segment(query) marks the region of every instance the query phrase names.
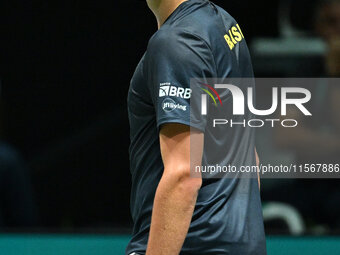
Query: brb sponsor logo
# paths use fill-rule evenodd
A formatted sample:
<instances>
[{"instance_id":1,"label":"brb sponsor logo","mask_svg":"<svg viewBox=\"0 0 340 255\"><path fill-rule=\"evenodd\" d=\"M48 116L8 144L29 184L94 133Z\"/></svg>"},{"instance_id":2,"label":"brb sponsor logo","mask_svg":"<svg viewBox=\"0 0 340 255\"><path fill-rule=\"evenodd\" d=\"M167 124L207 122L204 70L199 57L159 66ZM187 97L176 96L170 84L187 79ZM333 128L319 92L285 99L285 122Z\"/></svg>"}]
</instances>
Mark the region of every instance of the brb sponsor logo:
<instances>
[{"instance_id":1,"label":"brb sponsor logo","mask_svg":"<svg viewBox=\"0 0 340 255\"><path fill-rule=\"evenodd\" d=\"M174 97L186 99L190 99L192 90L189 88L185 88L172 85L170 84L172 83L161 83L160 86L159 93L159 97Z\"/></svg>"},{"instance_id":2,"label":"brb sponsor logo","mask_svg":"<svg viewBox=\"0 0 340 255\"><path fill-rule=\"evenodd\" d=\"M187 106L182 105L177 103L173 100L171 98L167 98L163 100L162 105L162 109L166 112L170 112L177 109L180 110L185 111L187 110Z\"/></svg>"},{"instance_id":3,"label":"brb sponsor logo","mask_svg":"<svg viewBox=\"0 0 340 255\"><path fill-rule=\"evenodd\" d=\"M222 101L216 89L226 89L230 91L233 100L233 116L245 116L245 102L247 98L247 105L249 111L256 116L268 116L273 114L277 111L279 104L279 88L273 86L272 93L272 104L269 109L261 110L255 108L253 100L254 96L252 87L247 88L247 97L246 97L241 89L235 85L227 84L215 84L214 88L206 84L202 84L209 88L216 96L219 101L221 106L223 106ZM308 116L313 116L304 105L311 100L311 92L305 88L293 87L281 87L281 100L280 104L281 108L281 116L287 116L287 105L293 105L298 108L303 115ZM263 127L267 123L271 124L271 127L274 127L276 123L280 123L284 127L295 127L298 125L298 121L294 119L286 119L282 120L280 119L244 119L240 121L238 117L237 123L234 119L213 119L213 127L220 125L227 125L231 127L236 126ZM201 113L203 116L208 114L208 94L213 100L216 107L217 105L216 99L209 90L200 88L207 93L201 95ZM290 94L299 95L299 98L290 98Z\"/></svg>"}]
</instances>

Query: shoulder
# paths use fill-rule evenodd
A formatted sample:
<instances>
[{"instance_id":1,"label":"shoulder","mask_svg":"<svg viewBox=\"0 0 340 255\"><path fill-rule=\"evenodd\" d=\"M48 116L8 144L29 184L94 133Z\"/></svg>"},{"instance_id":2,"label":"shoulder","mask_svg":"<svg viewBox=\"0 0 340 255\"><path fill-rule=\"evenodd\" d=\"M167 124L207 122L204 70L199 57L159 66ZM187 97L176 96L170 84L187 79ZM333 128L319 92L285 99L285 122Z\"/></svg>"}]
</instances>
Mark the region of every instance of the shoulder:
<instances>
[{"instance_id":1,"label":"shoulder","mask_svg":"<svg viewBox=\"0 0 340 255\"><path fill-rule=\"evenodd\" d=\"M190 31L180 28L165 27L156 32L150 40L148 44L147 51L148 55L154 58L165 56L168 57L173 57L179 60L187 59L191 55L212 56L211 49L208 43L199 35Z\"/></svg>"},{"instance_id":2,"label":"shoulder","mask_svg":"<svg viewBox=\"0 0 340 255\"><path fill-rule=\"evenodd\" d=\"M148 49L152 47L164 47L176 44L184 44L187 42L191 42L195 41L203 43L207 44L206 43L206 41L198 34L188 29L167 27L164 27L157 31L150 40L148 45Z\"/></svg>"},{"instance_id":3,"label":"shoulder","mask_svg":"<svg viewBox=\"0 0 340 255\"><path fill-rule=\"evenodd\" d=\"M150 40L148 46L148 50L152 51L155 50L166 50L172 47L172 50L177 50L173 47L186 45L190 47L199 46L197 47L209 49L213 52L217 45L225 44L224 36L229 28L236 24L235 19L219 6L212 4L212 6L206 6L197 10L191 14L186 16L171 23L163 25L154 35Z\"/></svg>"}]
</instances>

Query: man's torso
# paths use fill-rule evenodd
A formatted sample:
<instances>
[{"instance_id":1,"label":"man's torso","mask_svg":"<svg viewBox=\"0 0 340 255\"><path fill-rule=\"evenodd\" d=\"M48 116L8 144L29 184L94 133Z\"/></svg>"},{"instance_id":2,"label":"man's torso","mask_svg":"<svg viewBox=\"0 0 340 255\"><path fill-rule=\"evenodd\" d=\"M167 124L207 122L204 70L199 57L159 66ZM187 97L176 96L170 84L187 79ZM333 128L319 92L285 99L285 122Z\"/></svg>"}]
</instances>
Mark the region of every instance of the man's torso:
<instances>
[{"instance_id":1,"label":"man's torso","mask_svg":"<svg viewBox=\"0 0 340 255\"><path fill-rule=\"evenodd\" d=\"M157 50L154 43L159 37L169 38L169 42L173 41L172 37L179 37L190 48L206 47L212 55L205 58L207 64L201 67L207 72L202 72L202 76L207 76L225 78L236 77L253 77L251 62L247 46L241 28L232 17L220 8L204 0L191 0L184 3L176 9L161 28L150 40L148 49L137 67L129 89L128 102L131 141L130 150L130 164L132 177L131 210L134 222L133 237L127 249L127 254L134 252L141 254L145 253L151 218L153 201L157 187L163 171L163 165L160 152L159 139L159 129L160 125L171 122L175 122L190 125L188 114L189 109L177 109L168 113L164 107L164 102L167 98L180 105L185 106L185 93L172 94L158 90L164 85L178 87L185 89L190 88L190 78L202 78L200 77L185 77L187 73L175 68L184 68L175 63L162 69L156 66ZM195 210L186 240L183 246L181 254L256 254L260 255L265 254L265 244L260 197L256 179L248 178L240 179L236 178L230 179L203 179L203 184L198 196ZM235 165L255 165L255 154L248 148L255 148L253 130L240 128L229 130L216 145L226 153L226 157L222 160ZM205 137L213 136L209 126L204 127ZM204 160L209 162L210 151L204 150ZM177 74L184 76L175 81L171 79L171 74ZM224 104L232 104L228 98L222 98ZM197 37L200 43L195 44ZM190 69L190 64L184 67ZM237 153L243 150L247 153ZM171 50L177 51L169 45ZM169 74L162 76L163 72Z\"/></svg>"}]
</instances>

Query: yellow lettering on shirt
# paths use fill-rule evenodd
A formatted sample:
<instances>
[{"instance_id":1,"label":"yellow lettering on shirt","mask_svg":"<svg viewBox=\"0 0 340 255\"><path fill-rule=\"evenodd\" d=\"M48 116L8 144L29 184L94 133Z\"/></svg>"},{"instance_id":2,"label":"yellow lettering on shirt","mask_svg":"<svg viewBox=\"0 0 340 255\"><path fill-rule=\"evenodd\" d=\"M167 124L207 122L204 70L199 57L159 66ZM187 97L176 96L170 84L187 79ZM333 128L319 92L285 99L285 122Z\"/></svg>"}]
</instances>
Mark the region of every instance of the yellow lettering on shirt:
<instances>
[{"instance_id":1,"label":"yellow lettering on shirt","mask_svg":"<svg viewBox=\"0 0 340 255\"><path fill-rule=\"evenodd\" d=\"M231 51L234 47L234 44L231 40L229 36L226 34L224 37Z\"/></svg>"},{"instance_id":2,"label":"yellow lettering on shirt","mask_svg":"<svg viewBox=\"0 0 340 255\"><path fill-rule=\"evenodd\" d=\"M224 37L231 51L232 50L233 50L236 45L241 42L244 38L244 36L241 30L239 25L237 23L236 26L232 26L228 31L228 33L224 35Z\"/></svg>"},{"instance_id":3,"label":"yellow lettering on shirt","mask_svg":"<svg viewBox=\"0 0 340 255\"><path fill-rule=\"evenodd\" d=\"M240 27L239 24L236 24L236 25L242 36L244 39L244 36Z\"/></svg>"},{"instance_id":4,"label":"yellow lettering on shirt","mask_svg":"<svg viewBox=\"0 0 340 255\"><path fill-rule=\"evenodd\" d=\"M231 29L236 41L240 42L242 40L242 36L240 32L239 33L236 27L232 27L232 29Z\"/></svg>"}]
</instances>

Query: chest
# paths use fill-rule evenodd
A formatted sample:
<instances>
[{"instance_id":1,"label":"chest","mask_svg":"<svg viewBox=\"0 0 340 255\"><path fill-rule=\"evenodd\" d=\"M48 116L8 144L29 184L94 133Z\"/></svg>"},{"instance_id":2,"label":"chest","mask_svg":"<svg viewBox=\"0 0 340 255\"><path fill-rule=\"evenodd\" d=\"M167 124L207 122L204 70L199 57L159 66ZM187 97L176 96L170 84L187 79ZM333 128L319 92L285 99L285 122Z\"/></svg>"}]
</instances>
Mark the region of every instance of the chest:
<instances>
[{"instance_id":1,"label":"chest","mask_svg":"<svg viewBox=\"0 0 340 255\"><path fill-rule=\"evenodd\" d=\"M145 62L145 56L143 56L136 68L136 69L131 80L130 85L128 92L128 105L129 115L137 117L140 116L150 115L153 111L153 105L148 86L148 80L146 75Z\"/></svg>"}]
</instances>

